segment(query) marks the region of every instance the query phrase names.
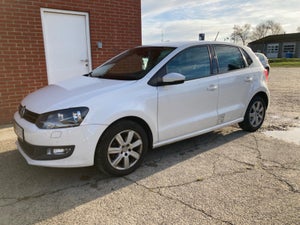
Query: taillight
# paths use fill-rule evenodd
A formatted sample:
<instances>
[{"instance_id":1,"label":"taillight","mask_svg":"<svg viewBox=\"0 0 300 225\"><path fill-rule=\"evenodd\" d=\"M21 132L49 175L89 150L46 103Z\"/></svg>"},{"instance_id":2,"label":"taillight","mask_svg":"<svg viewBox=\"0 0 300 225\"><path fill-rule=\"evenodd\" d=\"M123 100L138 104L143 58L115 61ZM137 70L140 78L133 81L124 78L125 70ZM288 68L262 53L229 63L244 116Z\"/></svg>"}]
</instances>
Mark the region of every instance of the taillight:
<instances>
[{"instance_id":1,"label":"taillight","mask_svg":"<svg viewBox=\"0 0 300 225\"><path fill-rule=\"evenodd\" d=\"M264 73L266 81L268 81L269 73L267 69L264 69Z\"/></svg>"}]
</instances>

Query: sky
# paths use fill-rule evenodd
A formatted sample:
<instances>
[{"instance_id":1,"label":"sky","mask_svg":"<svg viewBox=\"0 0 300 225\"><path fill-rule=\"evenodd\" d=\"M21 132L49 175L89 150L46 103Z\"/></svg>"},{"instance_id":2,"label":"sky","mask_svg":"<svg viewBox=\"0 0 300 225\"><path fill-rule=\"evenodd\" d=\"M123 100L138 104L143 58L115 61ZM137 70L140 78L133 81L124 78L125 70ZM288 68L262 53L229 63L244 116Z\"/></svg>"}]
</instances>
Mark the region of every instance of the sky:
<instances>
[{"instance_id":1,"label":"sky","mask_svg":"<svg viewBox=\"0 0 300 225\"><path fill-rule=\"evenodd\" d=\"M195 41L199 40L199 33L205 33L205 40L213 40L217 37L217 41L227 41L233 31L233 25L241 25L248 23L254 28L258 24L267 20L272 20L282 25L283 29L286 33L295 33L300 25L300 0L253 0L249 1L243 0L161 0L141 0L142 10L142 40L144 44L163 42L188 41Z\"/></svg>"}]
</instances>

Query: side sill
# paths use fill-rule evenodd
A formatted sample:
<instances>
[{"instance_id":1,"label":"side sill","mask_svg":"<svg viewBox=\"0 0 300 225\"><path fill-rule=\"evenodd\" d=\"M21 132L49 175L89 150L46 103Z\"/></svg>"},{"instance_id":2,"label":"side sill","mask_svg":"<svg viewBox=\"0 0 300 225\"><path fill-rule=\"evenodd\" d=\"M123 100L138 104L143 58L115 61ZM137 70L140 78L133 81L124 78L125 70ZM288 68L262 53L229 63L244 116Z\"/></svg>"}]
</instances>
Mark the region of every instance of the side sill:
<instances>
[{"instance_id":1,"label":"side sill","mask_svg":"<svg viewBox=\"0 0 300 225\"><path fill-rule=\"evenodd\" d=\"M244 118L239 118L239 119L214 126L214 127L209 128L195 132L191 133L181 136L173 138L156 143L153 144L153 148L157 148L165 145L174 143L180 141L190 138L198 136L202 134L204 134L221 128L238 123L243 121Z\"/></svg>"}]
</instances>

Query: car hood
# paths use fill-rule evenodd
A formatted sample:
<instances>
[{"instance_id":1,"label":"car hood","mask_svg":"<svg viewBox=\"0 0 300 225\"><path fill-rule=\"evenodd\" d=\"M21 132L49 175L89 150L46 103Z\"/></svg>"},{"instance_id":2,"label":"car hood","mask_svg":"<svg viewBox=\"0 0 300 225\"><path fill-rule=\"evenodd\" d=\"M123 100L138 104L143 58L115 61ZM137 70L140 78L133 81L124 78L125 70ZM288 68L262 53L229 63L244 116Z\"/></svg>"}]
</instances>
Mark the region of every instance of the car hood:
<instances>
[{"instance_id":1,"label":"car hood","mask_svg":"<svg viewBox=\"0 0 300 225\"><path fill-rule=\"evenodd\" d=\"M94 98L103 98L107 94L115 91L132 84L137 81L126 81L103 79L82 76L82 77L75 78L68 80L63 81L56 84L49 85L30 94L24 98L21 104L31 111L39 114L51 111L73 107L88 106L88 101Z\"/></svg>"}]
</instances>

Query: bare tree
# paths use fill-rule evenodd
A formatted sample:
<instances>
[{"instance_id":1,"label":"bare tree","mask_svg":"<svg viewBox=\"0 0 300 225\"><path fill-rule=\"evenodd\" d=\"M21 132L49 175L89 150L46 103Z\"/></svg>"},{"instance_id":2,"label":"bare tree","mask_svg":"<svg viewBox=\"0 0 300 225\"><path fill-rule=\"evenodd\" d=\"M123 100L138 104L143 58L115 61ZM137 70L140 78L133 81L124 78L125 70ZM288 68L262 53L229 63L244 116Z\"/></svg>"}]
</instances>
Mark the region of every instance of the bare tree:
<instances>
[{"instance_id":1,"label":"bare tree","mask_svg":"<svg viewBox=\"0 0 300 225\"><path fill-rule=\"evenodd\" d=\"M234 25L233 29L233 33L231 35L231 39L235 42L239 40L241 40L243 43L243 45L246 45L246 41L250 38L250 34L251 26L250 24L244 24L243 26L235 25Z\"/></svg>"},{"instance_id":2,"label":"bare tree","mask_svg":"<svg viewBox=\"0 0 300 225\"><path fill-rule=\"evenodd\" d=\"M251 39L255 40L260 39L266 36L268 32L268 29L266 25L267 24L261 23L259 24L258 24L252 34L252 35Z\"/></svg>"},{"instance_id":3,"label":"bare tree","mask_svg":"<svg viewBox=\"0 0 300 225\"><path fill-rule=\"evenodd\" d=\"M280 34L284 33L284 31L280 23L275 22L271 20L267 20L267 21L261 23L257 25L254 31L253 31L251 39L255 40L260 39L268 35L273 35Z\"/></svg>"},{"instance_id":4,"label":"bare tree","mask_svg":"<svg viewBox=\"0 0 300 225\"><path fill-rule=\"evenodd\" d=\"M272 35L280 34L284 33L284 31L280 23L277 23L271 20L267 20L269 21L266 21L266 24Z\"/></svg>"}]
</instances>

